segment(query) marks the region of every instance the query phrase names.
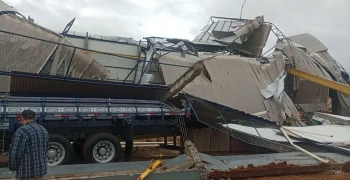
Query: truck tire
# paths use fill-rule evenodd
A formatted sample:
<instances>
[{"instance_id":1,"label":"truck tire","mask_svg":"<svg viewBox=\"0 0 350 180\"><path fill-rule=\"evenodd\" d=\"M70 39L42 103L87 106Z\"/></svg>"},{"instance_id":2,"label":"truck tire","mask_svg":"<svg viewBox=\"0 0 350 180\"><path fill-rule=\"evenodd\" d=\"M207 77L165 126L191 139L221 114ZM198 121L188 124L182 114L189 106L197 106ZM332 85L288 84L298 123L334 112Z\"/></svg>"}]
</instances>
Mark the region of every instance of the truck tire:
<instances>
[{"instance_id":1,"label":"truck tire","mask_svg":"<svg viewBox=\"0 0 350 180\"><path fill-rule=\"evenodd\" d=\"M53 166L67 164L71 160L72 156L74 153L73 147L71 143L68 139L61 135L57 134L51 134L49 135L48 152L48 156L47 154L48 160L48 166Z\"/></svg>"},{"instance_id":2,"label":"truck tire","mask_svg":"<svg viewBox=\"0 0 350 180\"><path fill-rule=\"evenodd\" d=\"M119 161L121 154L121 146L120 142L114 135L106 133L97 133L86 140L84 146L83 150L84 152L84 158L87 163L107 163L112 162Z\"/></svg>"}]
</instances>

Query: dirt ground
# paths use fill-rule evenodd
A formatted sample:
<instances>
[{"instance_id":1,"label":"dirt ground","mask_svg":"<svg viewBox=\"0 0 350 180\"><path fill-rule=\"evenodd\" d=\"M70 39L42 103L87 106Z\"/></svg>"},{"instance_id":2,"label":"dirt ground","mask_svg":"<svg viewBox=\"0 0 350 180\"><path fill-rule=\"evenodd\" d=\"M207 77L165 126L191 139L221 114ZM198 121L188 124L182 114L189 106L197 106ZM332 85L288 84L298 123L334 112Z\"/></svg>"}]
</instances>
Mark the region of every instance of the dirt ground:
<instances>
[{"instance_id":1,"label":"dirt ground","mask_svg":"<svg viewBox=\"0 0 350 180\"><path fill-rule=\"evenodd\" d=\"M250 178L247 180L350 180L350 175L349 173L346 173L342 174L314 174L296 175L292 175L284 176L272 177L254 178Z\"/></svg>"}]
</instances>

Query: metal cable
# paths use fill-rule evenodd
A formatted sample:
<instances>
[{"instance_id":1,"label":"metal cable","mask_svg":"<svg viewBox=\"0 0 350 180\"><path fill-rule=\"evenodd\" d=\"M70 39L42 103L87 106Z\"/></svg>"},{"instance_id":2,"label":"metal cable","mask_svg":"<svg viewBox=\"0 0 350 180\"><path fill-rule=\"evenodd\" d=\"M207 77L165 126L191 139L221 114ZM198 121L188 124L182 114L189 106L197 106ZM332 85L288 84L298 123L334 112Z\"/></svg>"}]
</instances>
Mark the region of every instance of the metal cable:
<instances>
[{"instance_id":1,"label":"metal cable","mask_svg":"<svg viewBox=\"0 0 350 180\"><path fill-rule=\"evenodd\" d=\"M225 127L219 124L217 123L219 122L208 122L205 120L199 118L195 109L199 110L197 109L200 107L194 107L194 106L189 100L185 92L184 96L187 100L189 103L189 105L196 117L198 121L216 130L226 134L249 145L252 145L265 148L268 147L268 149L272 149L276 151L280 151L280 149L279 148L271 147L266 146L266 141L268 142L272 142L269 140L265 139L264 141L264 145L257 143L250 142L246 140L241 138L242 137L237 137L237 135L232 136L233 133L234 135L236 130L237 133L242 133L241 131L229 128L233 131L232 134L226 131L225 131L220 127ZM274 142L274 144L277 144L284 147L288 147L292 149L293 149L293 147L279 143L280 142ZM230 119L234 117L236 117L236 115L232 114L231 113ZM206 114L202 116L207 116ZM207 113L212 113L213 112L209 112ZM209 117L210 114L208 114ZM274 127L278 128L275 126L274 126Z\"/></svg>"},{"instance_id":2,"label":"metal cable","mask_svg":"<svg viewBox=\"0 0 350 180\"><path fill-rule=\"evenodd\" d=\"M242 13L244 5L246 1L247 0L244 0L244 1L241 8L240 15L240 21L241 19Z\"/></svg>"},{"instance_id":3,"label":"metal cable","mask_svg":"<svg viewBox=\"0 0 350 180\"><path fill-rule=\"evenodd\" d=\"M5 135L6 131L4 127L3 128L2 144L2 155L7 155L7 154L4 149L5 145ZM4 124L6 120L7 118L7 114L5 110L4 120ZM7 92L5 96L6 99L6 103L8 99L8 93Z\"/></svg>"}]
</instances>

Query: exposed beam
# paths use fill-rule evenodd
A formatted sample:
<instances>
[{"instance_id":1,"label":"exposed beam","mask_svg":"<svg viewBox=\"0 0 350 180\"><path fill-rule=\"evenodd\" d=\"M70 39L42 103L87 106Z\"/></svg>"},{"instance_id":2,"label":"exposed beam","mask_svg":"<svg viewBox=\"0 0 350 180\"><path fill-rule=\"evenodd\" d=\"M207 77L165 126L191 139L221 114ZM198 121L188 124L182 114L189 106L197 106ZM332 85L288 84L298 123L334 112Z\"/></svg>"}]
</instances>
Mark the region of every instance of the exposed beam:
<instances>
[{"instance_id":1,"label":"exposed beam","mask_svg":"<svg viewBox=\"0 0 350 180\"><path fill-rule=\"evenodd\" d=\"M289 74L308 80L317 84L322 85L329 88L342 92L348 94L350 94L350 86L345 84L340 83L335 81L320 77L292 68L288 68L286 69L288 73Z\"/></svg>"},{"instance_id":2,"label":"exposed beam","mask_svg":"<svg viewBox=\"0 0 350 180\"><path fill-rule=\"evenodd\" d=\"M204 59L198 61L182 75L173 83L168 91L163 95L161 99L164 100L165 100L172 97L182 90L186 85L192 82L195 78L201 74L204 68L204 61L211 59L212 59L218 55L216 55L208 58Z\"/></svg>"}]
</instances>

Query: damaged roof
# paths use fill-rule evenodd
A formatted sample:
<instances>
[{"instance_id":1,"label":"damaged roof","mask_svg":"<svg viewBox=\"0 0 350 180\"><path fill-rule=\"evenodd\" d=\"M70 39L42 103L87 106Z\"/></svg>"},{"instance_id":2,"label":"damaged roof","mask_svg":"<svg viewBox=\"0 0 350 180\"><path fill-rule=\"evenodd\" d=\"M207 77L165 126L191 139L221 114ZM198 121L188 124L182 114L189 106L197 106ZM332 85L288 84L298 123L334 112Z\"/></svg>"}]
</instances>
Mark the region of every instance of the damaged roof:
<instances>
[{"instance_id":1,"label":"damaged roof","mask_svg":"<svg viewBox=\"0 0 350 180\"><path fill-rule=\"evenodd\" d=\"M201 33L195 37L196 38L192 41L194 44L201 45L227 47L231 52L237 51L247 56L260 57L263 49L265 45L268 38L271 27L269 24L264 24L264 19L262 16L252 20L238 19L232 18L212 17L210 18L211 22L204 27L203 28ZM214 19L219 19L215 22Z\"/></svg>"},{"instance_id":2,"label":"damaged roof","mask_svg":"<svg viewBox=\"0 0 350 180\"><path fill-rule=\"evenodd\" d=\"M263 22L263 18L259 17L255 20L245 20L229 19L219 20L216 22L213 21L202 28L201 33L194 38L193 42L196 43L208 44L217 45L227 45L233 42L241 44L246 41L247 38L252 31L260 26Z\"/></svg>"},{"instance_id":3,"label":"damaged roof","mask_svg":"<svg viewBox=\"0 0 350 180\"><path fill-rule=\"evenodd\" d=\"M90 79L95 76L102 80L106 78L109 73L107 69L95 60L79 49L74 49L73 43L66 38L54 32L12 14L4 14L0 16L0 55L1 71L19 71L31 73L41 73L43 69L47 70L50 75L59 75L72 74L73 77ZM5 77L1 76L0 79L3 82L0 86L0 91L5 92L9 91L9 77ZM58 72L59 68L70 63L66 74L61 74Z\"/></svg>"},{"instance_id":4,"label":"damaged roof","mask_svg":"<svg viewBox=\"0 0 350 180\"><path fill-rule=\"evenodd\" d=\"M87 33L82 32L70 31L65 35L67 36L71 36L83 38L86 38L86 35L89 38L100 40L109 41L120 43L124 43L138 45L139 43L139 42L134 40L134 39L130 37L126 37L110 36L103 35L97 34L90 34L86 32ZM58 31L57 31L57 33L62 33Z\"/></svg>"},{"instance_id":5,"label":"damaged roof","mask_svg":"<svg viewBox=\"0 0 350 180\"><path fill-rule=\"evenodd\" d=\"M1 0L0 1L0 16L2 13L9 12L14 12L18 13L17 9L13 8L15 7L10 6Z\"/></svg>"},{"instance_id":6,"label":"damaged roof","mask_svg":"<svg viewBox=\"0 0 350 180\"><path fill-rule=\"evenodd\" d=\"M271 58L269 63L262 65L256 59L236 56L222 55L211 58L209 58L211 56L201 56L202 59L208 58L204 63L205 71L196 78L183 89L183 91L194 96L213 102L235 109L238 109L252 114L264 111L269 111L263 117L273 121L282 123L286 119L285 114L286 114L290 117L294 116L299 120L298 112L290 98L286 94L283 90L279 95L281 101L276 100L273 96L266 98L263 96L260 90L267 88L279 75L284 73L284 60L282 54L277 52L275 58ZM187 68L179 68L175 69L168 66L161 65L166 85L169 85L175 82L180 76L186 72ZM172 63L184 66L192 66L193 62L188 61L186 58L169 56L164 56L159 59L160 62L165 64ZM278 92L273 90L273 94Z\"/></svg>"},{"instance_id":7,"label":"damaged roof","mask_svg":"<svg viewBox=\"0 0 350 180\"><path fill-rule=\"evenodd\" d=\"M155 100L169 89L169 88L165 86L143 85L138 85L127 83L122 83L103 81L73 78L69 77L47 76L28 73L15 72L11 72L10 81L11 86L10 91L11 95L16 96L58 97L70 97L93 98L105 98L128 99Z\"/></svg>"},{"instance_id":8,"label":"damaged roof","mask_svg":"<svg viewBox=\"0 0 350 180\"><path fill-rule=\"evenodd\" d=\"M328 49L324 44L315 37L308 33L303 33L305 34L301 34L287 37L292 41L295 42L303 46L312 52L316 52L327 51Z\"/></svg>"}]
</instances>

